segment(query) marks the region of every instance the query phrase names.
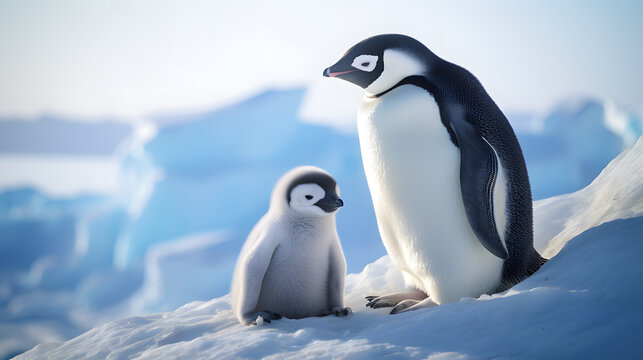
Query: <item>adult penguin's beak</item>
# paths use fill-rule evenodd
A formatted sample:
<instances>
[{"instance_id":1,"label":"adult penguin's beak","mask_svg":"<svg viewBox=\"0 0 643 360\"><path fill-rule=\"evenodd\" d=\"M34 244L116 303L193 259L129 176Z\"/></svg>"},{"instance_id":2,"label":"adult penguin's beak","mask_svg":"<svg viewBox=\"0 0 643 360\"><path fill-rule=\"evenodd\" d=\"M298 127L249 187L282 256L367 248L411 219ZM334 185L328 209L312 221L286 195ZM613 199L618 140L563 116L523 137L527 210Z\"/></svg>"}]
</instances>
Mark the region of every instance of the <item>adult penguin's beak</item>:
<instances>
[{"instance_id":1,"label":"adult penguin's beak","mask_svg":"<svg viewBox=\"0 0 643 360\"><path fill-rule=\"evenodd\" d=\"M356 70L338 71L333 70L334 65L330 67L326 68L323 73L323 76L328 77L334 77L345 74L350 73L355 71Z\"/></svg>"}]
</instances>

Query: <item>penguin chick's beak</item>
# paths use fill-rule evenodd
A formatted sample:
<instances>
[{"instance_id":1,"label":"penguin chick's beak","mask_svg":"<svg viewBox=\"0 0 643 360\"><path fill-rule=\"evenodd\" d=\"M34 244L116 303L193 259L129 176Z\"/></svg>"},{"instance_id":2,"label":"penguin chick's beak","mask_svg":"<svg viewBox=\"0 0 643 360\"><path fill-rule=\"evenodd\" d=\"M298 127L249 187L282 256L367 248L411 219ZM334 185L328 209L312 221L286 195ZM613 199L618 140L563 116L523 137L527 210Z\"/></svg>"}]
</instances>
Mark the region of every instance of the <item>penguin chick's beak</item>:
<instances>
[{"instance_id":1,"label":"penguin chick's beak","mask_svg":"<svg viewBox=\"0 0 643 360\"><path fill-rule=\"evenodd\" d=\"M346 74L352 72L356 70L340 71L333 71L332 67L329 67L325 69L323 73L323 76L328 77L337 77L335 76Z\"/></svg>"},{"instance_id":2,"label":"penguin chick's beak","mask_svg":"<svg viewBox=\"0 0 643 360\"><path fill-rule=\"evenodd\" d=\"M314 204L316 205L326 212L329 213L333 212L344 205L343 201L341 199L336 196L326 196L318 201L318 202Z\"/></svg>"}]
</instances>

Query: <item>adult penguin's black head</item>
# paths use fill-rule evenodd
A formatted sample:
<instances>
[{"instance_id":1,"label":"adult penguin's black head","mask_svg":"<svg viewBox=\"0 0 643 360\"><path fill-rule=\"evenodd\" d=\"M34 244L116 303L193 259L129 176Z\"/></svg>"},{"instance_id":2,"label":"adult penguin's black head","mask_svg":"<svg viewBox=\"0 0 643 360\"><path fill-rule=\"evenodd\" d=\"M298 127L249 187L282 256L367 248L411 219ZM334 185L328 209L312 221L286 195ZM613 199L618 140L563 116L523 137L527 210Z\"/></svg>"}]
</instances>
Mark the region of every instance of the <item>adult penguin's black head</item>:
<instances>
[{"instance_id":1,"label":"adult penguin's black head","mask_svg":"<svg viewBox=\"0 0 643 360\"><path fill-rule=\"evenodd\" d=\"M384 34L371 37L359 42L347 51L338 62L324 70L323 75L327 77L336 77L353 83L363 88L371 94L378 94L390 88L406 77L414 75L424 75L430 70L431 64L437 57L426 48L422 43L406 35L392 34Z\"/></svg>"}]
</instances>

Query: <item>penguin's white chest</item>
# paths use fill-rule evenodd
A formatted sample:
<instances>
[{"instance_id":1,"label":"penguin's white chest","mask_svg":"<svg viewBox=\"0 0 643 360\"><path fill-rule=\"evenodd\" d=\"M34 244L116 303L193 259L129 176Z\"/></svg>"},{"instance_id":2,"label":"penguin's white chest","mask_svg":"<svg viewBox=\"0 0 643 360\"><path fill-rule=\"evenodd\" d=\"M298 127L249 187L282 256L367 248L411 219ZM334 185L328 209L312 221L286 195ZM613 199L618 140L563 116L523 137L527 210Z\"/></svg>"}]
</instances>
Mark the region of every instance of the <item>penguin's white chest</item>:
<instances>
[{"instance_id":1,"label":"penguin's white chest","mask_svg":"<svg viewBox=\"0 0 643 360\"><path fill-rule=\"evenodd\" d=\"M460 151L451 141L448 133L441 121L438 105L428 92L413 85L404 85L379 98L364 98L357 120L363 163L374 205L381 237L387 250L393 261L404 273L408 285L415 286L429 294L435 303L456 302L462 297L475 297L491 291L497 286L501 276L503 261L487 251L476 238L467 220L460 189Z\"/></svg>"},{"instance_id":2,"label":"penguin's white chest","mask_svg":"<svg viewBox=\"0 0 643 360\"><path fill-rule=\"evenodd\" d=\"M328 279L330 238L328 234L323 234L317 231L303 232L289 232L289 238L281 241L271 258L270 264L263 278L261 291L257 305L257 309L269 309L290 318L299 318L319 315L321 311L328 309Z\"/></svg>"}]
</instances>

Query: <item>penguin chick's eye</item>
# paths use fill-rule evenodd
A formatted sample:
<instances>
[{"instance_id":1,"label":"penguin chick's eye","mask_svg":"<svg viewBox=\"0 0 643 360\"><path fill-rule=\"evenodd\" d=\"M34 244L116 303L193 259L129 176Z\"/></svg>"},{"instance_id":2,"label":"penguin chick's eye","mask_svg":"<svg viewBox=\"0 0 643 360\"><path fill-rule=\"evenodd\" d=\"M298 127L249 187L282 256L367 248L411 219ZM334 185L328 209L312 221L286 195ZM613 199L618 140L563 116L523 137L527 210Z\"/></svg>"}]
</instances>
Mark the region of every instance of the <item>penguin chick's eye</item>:
<instances>
[{"instance_id":1,"label":"penguin chick's eye","mask_svg":"<svg viewBox=\"0 0 643 360\"><path fill-rule=\"evenodd\" d=\"M311 195L305 195L305 197L308 201L309 200L313 199L313 196Z\"/></svg>"},{"instance_id":2,"label":"penguin chick's eye","mask_svg":"<svg viewBox=\"0 0 643 360\"><path fill-rule=\"evenodd\" d=\"M378 56L372 55L360 55L355 58L351 66L358 69L363 71L370 72L374 70L377 65Z\"/></svg>"}]
</instances>

